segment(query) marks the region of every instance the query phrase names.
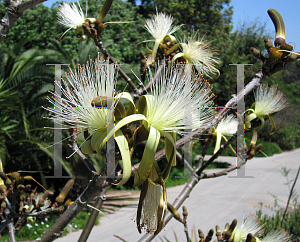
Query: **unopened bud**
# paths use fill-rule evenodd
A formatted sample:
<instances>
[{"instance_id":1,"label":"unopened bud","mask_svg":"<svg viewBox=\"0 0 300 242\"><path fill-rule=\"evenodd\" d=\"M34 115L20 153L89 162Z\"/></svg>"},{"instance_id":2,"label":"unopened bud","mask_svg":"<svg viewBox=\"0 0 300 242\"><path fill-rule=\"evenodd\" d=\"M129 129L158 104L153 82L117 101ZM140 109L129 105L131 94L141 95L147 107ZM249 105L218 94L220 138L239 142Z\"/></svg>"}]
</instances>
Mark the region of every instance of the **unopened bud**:
<instances>
[{"instance_id":1,"label":"unopened bud","mask_svg":"<svg viewBox=\"0 0 300 242\"><path fill-rule=\"evenodd\" d=\"M233 231L235 228L237 224L237 220L235 218L230 225L228 231L234 232Z\"/></svg>"},{"instance_id":2,"label":"unopened bud","mask_svg":"<svg viewBox=\"0 0 300 242\"><path fill-rule=\"evenodd\" d=\"M283 38L279 38L281 37L277 38L276 38L274 42L274 43L276 47L281 45L285 43L285 39Z\"/></svg>"},{"instance_id":3,"label":"unopened bud","mask_svg":"<svg viewBox=\"0 0 300 242\"><path fill-rule=\"evenodd\" d=\"M24 183L24 177L22 176L17 176L15 180L16 180L16 185L19 185Z\"/></svg>"},{"instance_id":4,"label":"unopened bud","mask_svg":"<svg viewBox=\"0 0 300 242\"><path fill-rule=\"evenodd\" d=\"M219 226L217 224L216 227L216 235L218 238L218 240L221 235L221 231Z\"/></svg>"},{"instance_id":5,"label":"unopened bud","mask_svg":"<svg viewBox=\"0 0 300 242\"><path fill-rule=\"evenodd\" d=\"M56 196L56 202L60 204L62 204L64 201L66 197L70 191L73 187L74 183L74 179L70 179L65 186L61 192L57 198Z\"/></svg>"},{"instance_id":6,"label":"unopened bud","mask_svg":"<svg viewBox=\"0 0 300 242\"><path fill-rule=\"evenodd\" d=\"M212 240L213 234L214 233L213 229L210 229L206 238L205 237L205 242L208 242Z\"/></svg>"},{"instance_id":7,"label":"unopened bud","mask_svg":"<svg viewBox=\"0 0 300 242\"><path fill-rule=\"evenodd\" d=\"M17 186L17 188L18 192L23 193L25 189L25 186L21 184Z\"/></svg>"},{"instance_id":8,"label":"unopened bud","mask_svg":"<svg viewBox=\"0 0 300 242\"><path fill-rule=\"evenodd\" d=\"M7 188L4 184L0 184L0 191L7 190Z\"/></svg>"},{"instance_id":9,"label":"unopened bud","mask_svg":"<svg viewBox=\"0 0 300 242\"><path fill-rule=\"evenodd\" d=\"M281 44L280 47L281 50L285 50L292 51L293 50L293 46L290 45L285 42Z\"/></svg>"},{"instance_id":10,"label":"unopened bud","mask_svg":"<svg viewBox=\"0 0 300 242\"><path fill-rule=\"evenodd\" d=\"M67 207L73 203L69 198L65 203L64 206L68 206Z\"/></svg>"},{"instance_id":11,"label":"unopened bud","mask_svg":"<svg viewBox=\"0 0 300 242\"><path fill-rule=\"evenodd\" d=\"M1 206L1 208L6 208L6 202L2 201Z\"/></svg>"},{"instance_id":12,"label":"unopened bud","mask_svg":"<svg viewBox=\"0 0 300 242\"><path fill-rule=\"evenodd\" d=\"M261 54L260 50L257 49L253 47L252 48L251 46L250 51L252 54L256 59L260 59L261 58Z\"/></svg>"},{"instance_id":13,"label":"unopened bud","mask_svg":"<svg viewBox=\"0 0 300 242\"><path fill-rule=\"evenodd\" d=\"M182 220L179 213L172 205L173 204L167 203L167 207L168 209L171 213L175 219L181 222L182 222Z\"/></svg>"},{"instance_id":14,"label":"unopened bud","mask_svg":"<svg viewBox=\"0 0 300 242\"><path fill-rule=\"evenodd\" d=\"M22 212L24 207L24 202L22 201L20 201L19 212Z\"/></svg>"},{"instance_id":15,"label":"unopened bud","mask_svg":"<svg viewBox=\"0 0 300 242\"><path fill-rule=\"evenodd\" d=\"M252 242L253 239L256 239L251 235L253 234L249 233L248 232L247 237L245 241L246 242ZM255 242L256 240L253 241Z\"/></svg>"},{"instance_id":16,"label":"unopened bud","mask_svg":"<svg viewBox=\"0 0 300 242\"><path fill-rule=\"evenodd\" d=\"M11 185L11 181L4 172L0 172L0 177L4 182L6 185Z\"/></svg>"},{"instance_id":17,"label":"unopened bud","mask_svg":"<svg viewBox=\"0 0 300 242\"><path fill-rule=\"evenodd\" d=\"M261 149L263 145L261 143L257 145L255 149L255 152L258 153L260 149Z\"/></svg>"},{"instance_id":18,"label":"unopened bud","mask_svg":"<svg viewBox=\"0 0 300 242\"><path fill-rule=\"evenodd\" d=\"M12 172L11 178L12 180L16 180L16 178L20 176L20 173L16 172Z\"/></svg>"},{"instance_id":19,"label":"unopened bud","mask_svg":"<svg viewBox=\"0 0 300 242\"><path fill-rule=\"evenodd\" d=\"M274 47L273 47L269 49L268 54L269 52L269 57L268 59L272 62L274 62L280 59L283 54L283 52L278 49L280 48Z\"/></svg>"},{"instance_id":20,"label":"unopened bud","mask_svg":"<svg viewBox=\"0 0 300 242\"><path fill-rule=\"evenodd\" d=\"M182 213L184 217L188 216L187 208L184 206L183 207L183 213Z\"/></svg>"},{"instance_id":21,"label":"unopened bud","mask_svg":"<svg viewBox=\"0 0 300 242\"><path fill-rule=\"evenodd\" d=\"M47 197L51 194L53 193L47 190L43 193L43 194L41 198L39 199L38 203L40 206L44 206L46 204L44 202Z\"/></svg>"},{"instance_id":22,"label":"unopened bud","mask_svg":"<svg viewBox=\"0 0 300 242\"><path fill-rule=\"evenodd\" d=\"M223 233L223 235L225 239L225 240L230 241L230 239L232 235L232 233L235 228L237 224L237 220L235 219L234 219L226 231L223 231L226 233Z\"/></svg>"},{"instance_id":23,"label":"unopened bud","mask_svg":"<svg viewBox=\"0 0 300 242\"><path fill-rule=\"evenodd\" d=\"M198 229L198 234L200 239L201 237L201 239L205 237L205 236L201 229Z\"/></svg>"},{"instance_id":24,"label":"unopened bud","mask_svg":"<svg viewBox=\"0 0 300 242\"><path fill-rule=\"evenodd\" d=\"M28 183L25 187L26 190L30 190L31 189L31 185L29 184Z\"/></svg>"},{"instance_id":25,"label":"unopened bud","mask_svg":"<svg viewBox=\"0 0 300 242\"><path fill-rule=\"evenodd\" d=\"M265 44L265 48L268 50L273 47L273 43L271 41L268 37L265 37L264 40Z\"/></svg>"},{"instance_id":26,"label":"unopened bud","mask_svg":"<svg viewBox=\"0 0 300 242\"><path fill-rule=\"evenodd\" d=\"M298 55L294 53L290 53L287 57L287 62L292 62L296 61L299 55Z\"/></svg>"}]
</instances>

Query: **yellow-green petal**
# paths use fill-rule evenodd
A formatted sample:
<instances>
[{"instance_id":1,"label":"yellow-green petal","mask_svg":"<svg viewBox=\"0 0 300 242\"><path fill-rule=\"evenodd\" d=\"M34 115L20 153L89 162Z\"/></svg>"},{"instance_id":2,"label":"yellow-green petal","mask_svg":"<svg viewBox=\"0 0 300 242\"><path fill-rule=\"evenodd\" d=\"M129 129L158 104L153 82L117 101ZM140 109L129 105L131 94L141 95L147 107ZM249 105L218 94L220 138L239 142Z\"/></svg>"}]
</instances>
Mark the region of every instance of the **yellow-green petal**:
<instances>
[{"instance_id":1,"label":"yellow-green petal","mask_svg":"<svg viewBox=\"0 0 300 242\"><path fill-rule=\"evenodd\" d=\"M218 131L216 135L217 136L216 141L215 149L214 150L214 154L219 150L221 145L221 140L222 136Z\"/></svg>"},{"instance_id":2,"label":"yellow-green petal","mask_svg":"<svg viewBox=\"0 0 300 242\"><path fill-rule=\"evenodd\" d=\"M135 114L136 112L136 110L135 105L131 96L130 93L126 92L121 92L123 93L119 93L118 96L117 94L115 98L117 99L122 98L129 100L129 107L126 113L127 117L128 116L132 114Z\"/></svg>"},{"instance_id":3,"label":"yellow-green petal","mask_svg":"<svg viewBox=\"0 0 300 242\"><path fill-rule=\"evenodd\" d=\"M149 136L148 137L141 162L140 161L140 165L137 170L134 179L134 183L136 186L140 186L147 178L148 177L152 167L155 155L159 141L160 137L160 133L154 128L150 126Z\"/></svg>"},{"instance_id":4,"label":"yellow-green petal","mask_svg":"<svg viewBox=\"0 0 300 242\"><path fill-rule=\"evenodd\" d=\"M131 161L129 149L128 145L127 140L121 130L117 130L115 134L115 139L121 153L123 166L123 177L121 181L114 185L122 185L126 183L129 179L131 176Z\"/></svg>"}]
</instances>

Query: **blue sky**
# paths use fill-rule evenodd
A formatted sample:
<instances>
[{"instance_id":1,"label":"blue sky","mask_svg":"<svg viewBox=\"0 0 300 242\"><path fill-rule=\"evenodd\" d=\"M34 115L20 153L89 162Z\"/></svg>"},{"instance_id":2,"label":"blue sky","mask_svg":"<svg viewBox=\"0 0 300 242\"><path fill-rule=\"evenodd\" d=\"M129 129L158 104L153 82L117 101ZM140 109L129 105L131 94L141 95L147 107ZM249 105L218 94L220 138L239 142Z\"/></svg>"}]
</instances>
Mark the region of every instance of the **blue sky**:
<instances>
[{"instance_id":1,"label":"blue sky","mask_svg":"<svg viewBox=\"0 0 300 242\"><path fill-rule=\"evenodd\" d=\"M230 6L233 6L234 13L233 16L233 20L234 30L237 29L245 22L250 24L252 21L259 20L262 24L266 23L266 31L271 34L271 37L275 37L275 29L272 22L267 13L268 8L273 8L277 10L282 16L285 22L286 36L286 42L290 44L295 47L295 51L300 52L300 20L296 17L299 15L300 7L300 0L235 0L231 0ZM43 5L50 6L57 0L49 0L43 3L45 4ZM100 0L98 1L104 2L104 0Z\"/></svg>"}]
</instances>

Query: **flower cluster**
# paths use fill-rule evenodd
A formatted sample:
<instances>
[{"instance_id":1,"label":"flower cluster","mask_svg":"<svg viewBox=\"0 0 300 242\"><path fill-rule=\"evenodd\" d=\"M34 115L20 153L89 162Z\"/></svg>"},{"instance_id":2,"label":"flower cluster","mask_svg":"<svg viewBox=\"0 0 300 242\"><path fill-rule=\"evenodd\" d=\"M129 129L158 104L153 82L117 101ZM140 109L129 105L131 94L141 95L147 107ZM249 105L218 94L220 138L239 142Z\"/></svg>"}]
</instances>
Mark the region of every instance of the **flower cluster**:
<instances>
[{"instance_id":1,"label":"flower cluster","mask_svg":"<svg viewBox=\"0 0 300 242\"><path fill-rule=\"evenodd\" d=\"M258 238L262 237L263 231L263 226L255 215L248 215L244 220L240 227L235 229L232 234L233 242L243 242L247 239L247 234L251 233L254 237L256 242L286 242L290 241L290 238L288 234L282 229L273 230L266 235L262 238Z\"/></svg>"}]
</instances>

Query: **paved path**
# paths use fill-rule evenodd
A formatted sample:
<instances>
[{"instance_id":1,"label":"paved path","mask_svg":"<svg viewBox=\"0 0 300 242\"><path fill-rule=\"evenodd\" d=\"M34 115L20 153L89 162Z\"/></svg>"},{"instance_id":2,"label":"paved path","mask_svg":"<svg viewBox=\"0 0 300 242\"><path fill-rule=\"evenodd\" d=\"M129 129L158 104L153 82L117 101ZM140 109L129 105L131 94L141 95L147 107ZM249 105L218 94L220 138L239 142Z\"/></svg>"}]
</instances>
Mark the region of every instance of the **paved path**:
<instances>
[{"instance_id":1,"label":"paved path","mask_svg":"<svg viewBox=\"0 0 300 242\"><path fill-rule=\"evenodd\" d=\"M294 151L287 152L267 158L255 158L249 161L243 170L239 170L239 172L245 171L245 175L251 178L230 178L227 176L203 180L195 187L190 196L184 203L189 212L188 221L189 231L195 225L197 229L200 228L206 233L217 224L223 229L226 222L230 222L234 219L241 221L244 213L253 213L260 208L260 201L265 205L274 205L274 198L269 193L278 196L280 206L285 206L289 193L288 187L284 185L286 181L285 177L281 174L280 170L283 164L292 169L290 173L290 179L294 178L300 163L300 148ZM141 241L142 235L139 234L136 228L135 221L136 211L138 202L136 201L130 205L122 208L114 213L109 215L110 219L105 217L101 218L99 226L94 227L87 242L116 242L121 241L112 235L117 235L125 239L129 242ZM186 241L183 231L183 225L172 219L158 236L162 237L166 236L170 241L175 241L173 231L176 231L179 241ZM179 186L167 189L168 201L173 202L177 195L182 190L183 186ZM78 240L81 231L77 231L55 241L60 242L74 242ZM294 189L300 194L300 183L299 179ZM234 171L228 176L236 176L238 171ZM264 208L264 212L271 213L269 209ZM158 237L155 242L161 241Z\"/></svg>"}]
</instances>

